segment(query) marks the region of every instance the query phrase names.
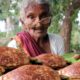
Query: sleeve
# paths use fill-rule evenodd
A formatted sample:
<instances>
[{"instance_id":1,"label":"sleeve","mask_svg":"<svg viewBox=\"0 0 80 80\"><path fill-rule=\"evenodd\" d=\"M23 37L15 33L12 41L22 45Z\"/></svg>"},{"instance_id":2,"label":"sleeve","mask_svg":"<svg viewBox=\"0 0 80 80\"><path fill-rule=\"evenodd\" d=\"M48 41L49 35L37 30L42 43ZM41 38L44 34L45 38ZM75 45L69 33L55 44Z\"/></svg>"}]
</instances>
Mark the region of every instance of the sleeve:
<instances>
[{"instance_id":1,"label":"sleeve","mask_svg":"<svg viewBox=\"0 0 80 80\"><path fill-rule=\"evenodd\" d=\"M9 42L7 46L9 47L16 48L17 48L17 44L15 40L13 40Z\"/></svg>"},{"instance_id":2,"label":"sleeve","mask_svg":"<svg viewBox=\"0 0 80 80\"><path fill-rule=\"evenodd\" d=\"M50 44L52 53L58 54L59 55L63 55L64 53L64 42L63 38L59 35L55 34L50 34L49 36L50 40Z\"/></svg>"},{"instance_id":3,"label":"sleeve","mask_svg":"<svg viewBox=\"0 0 80 80\"><path fill-rule=\"evenodd\" d=\"M58 40L57 39L58 43L57 41L58 45L57 43L58 50L58 54L60 55L63 55L65 53L64 50L64 41L62 37L60 36Z\"/></svg>"}]
</instances>

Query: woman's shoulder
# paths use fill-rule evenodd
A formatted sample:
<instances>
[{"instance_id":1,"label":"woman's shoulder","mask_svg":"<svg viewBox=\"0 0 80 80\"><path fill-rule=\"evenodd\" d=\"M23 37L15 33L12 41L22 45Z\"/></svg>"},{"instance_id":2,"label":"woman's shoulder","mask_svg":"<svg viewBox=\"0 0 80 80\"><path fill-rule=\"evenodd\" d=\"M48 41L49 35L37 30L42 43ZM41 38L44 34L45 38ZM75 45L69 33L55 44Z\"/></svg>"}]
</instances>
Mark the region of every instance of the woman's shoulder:
<instances>
[{"instance_id":1,"label":"woman's shoulder","mask_svg":"<svg viewBox=\"0 0 80 80\"><path fill-rule=\"evenodd\" d=\"M10 41L7 46L10 47L17 48L17 46L16 39L15 41L14 39Z\"/></svg>"},{"instance_id":2,"label":"woman's shoulder","mask_svg":"<svg viewBox=\"0 0 80 80\"><path fill-rule=\"evenodd\" d=\"M48 34L50 38L50 39L54 39L61 40L63 39L61 35L52 33L48 33Z\"/></svg>"},{"instance_id":3,"label":"woman's shoulder","mask_svg":"<svg viewBox=\"0 0 80 80\"><path fill-rule=\"evenodd\" d=\"M52 48L53 52L56 51L54 52L60 55L64 54L64 42L63 38L59 35L58 34L50 33L49 36L50 43Z\"/></svg>"}]
</instances>

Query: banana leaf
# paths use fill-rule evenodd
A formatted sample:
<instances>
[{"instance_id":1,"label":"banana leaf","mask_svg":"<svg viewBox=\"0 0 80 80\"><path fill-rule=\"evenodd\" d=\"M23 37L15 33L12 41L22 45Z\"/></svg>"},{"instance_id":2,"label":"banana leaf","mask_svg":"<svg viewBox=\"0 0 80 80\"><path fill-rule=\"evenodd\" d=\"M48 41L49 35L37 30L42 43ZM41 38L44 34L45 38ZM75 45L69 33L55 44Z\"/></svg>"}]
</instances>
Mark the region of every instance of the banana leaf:
<instances>
[{"instance_id":1,"label":"banana leaf","mask_svg":"<svg viewBox=\"0 0 80 80\"><path fill-rule=\"evenodd\" d=\"M75 54L77 54L77 53L65 53L64 55L61 56L64 57L65 60L67 60L68 62L70 62L70 63L80 62L80 59L77 60L77 59L76 59L73 57ZM79 54L79 53L78 53Z\"/></svg>"}]
</instances>

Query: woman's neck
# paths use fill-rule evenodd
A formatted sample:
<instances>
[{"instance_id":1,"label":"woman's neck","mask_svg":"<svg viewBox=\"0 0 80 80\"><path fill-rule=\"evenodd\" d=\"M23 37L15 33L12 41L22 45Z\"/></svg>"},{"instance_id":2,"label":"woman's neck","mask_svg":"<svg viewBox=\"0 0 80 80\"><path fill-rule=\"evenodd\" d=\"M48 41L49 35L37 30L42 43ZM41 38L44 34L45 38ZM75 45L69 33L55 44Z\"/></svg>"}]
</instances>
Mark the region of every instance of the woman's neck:
<instances>
[{"instance_id":1,"label":"woman's neck","mask_svg":"<svg viewBox=\"0 0 80 80\"><path fill-rule=\"evenodd\" d=\"M37 43L42 43L47 41L48 39L48 34L44 35L46 36L36 37L38 36L32 36Z\"/></svg>"},{"instance_id":2,"label":"woman's neck","mask_svg":"<svg viewBox=\"0 0 80 80\"><path fill-rule=\"evenodd\" d=\"M29 33L32 38L38 43L39 42L43 42L48 40L48 34L46 32L46 34L42 36L36 35L38 34L33 34L27 30L24 30L24 31Z\"/></svg>"},{"instance_id":3,"label":"woman's neck","mask_svg":"<svg viewBox=\"0 0 80 80\"><path fill-rule=\"evenodd\" d=\"M42 35L44 36L39 36L31 34L27 31L24 32L28 32L30 35L38 44L43 43L48 41L48 34Z\"/></svg>"}]
</instances>

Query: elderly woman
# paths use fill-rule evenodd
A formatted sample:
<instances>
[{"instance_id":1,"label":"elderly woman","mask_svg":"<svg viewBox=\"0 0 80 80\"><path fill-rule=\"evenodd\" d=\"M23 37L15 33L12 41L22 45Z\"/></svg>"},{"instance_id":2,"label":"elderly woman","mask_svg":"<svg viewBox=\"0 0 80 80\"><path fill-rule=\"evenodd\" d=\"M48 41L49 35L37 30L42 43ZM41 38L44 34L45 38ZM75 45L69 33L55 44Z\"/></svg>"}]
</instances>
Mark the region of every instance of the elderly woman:
<instances>
[{"instance_id":1,"label":"elderly woman","mask_svg":"<svg viewBox=\"0 0 80 80\"><path fill-rule=\"evenodd\" d=\"M48 33L47 31L50 25L51 21L51 10L50 5L48 1L49 0L23 0L21 4L22 4L20 12L20 20L23 26L23 30L17 34L17 35L8 45L8 47L12 47L17 48L18 46L29 56L33 57L37 56L41 54L45 54L49 53L61 55L64 53L64 45L62 37L58 36L60 35L52 34Z\"/></svg>"}]
</instances>

